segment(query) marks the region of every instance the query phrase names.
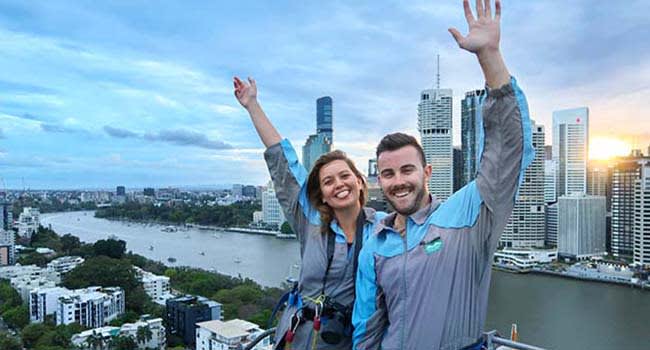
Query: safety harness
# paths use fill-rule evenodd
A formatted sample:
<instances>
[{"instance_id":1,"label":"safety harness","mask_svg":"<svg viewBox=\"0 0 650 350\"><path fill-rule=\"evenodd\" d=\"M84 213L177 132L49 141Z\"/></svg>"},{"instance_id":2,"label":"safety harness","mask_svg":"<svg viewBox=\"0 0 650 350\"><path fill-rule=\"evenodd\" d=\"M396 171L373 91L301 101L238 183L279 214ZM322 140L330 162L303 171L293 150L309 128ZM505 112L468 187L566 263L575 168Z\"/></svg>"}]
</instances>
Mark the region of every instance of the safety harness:
<instances>
[{"instance_id":1,"label":"safety harness","mask_svg":"<svg viewBox=\"0 0 650 350\"><path fill-rule=\"evenodd\" d=\"M327 265L322 284L321 293L317 298L303 297L314 305L314 308L304 305L303 298L300 293L301 288L298 282L294 282L291 290L284 294L280 299L274 308L267 324L267 328L271 328L273 320L275 319L276 314L282 306L290 307L295 306L296 310L291 317L290 325L283 338L284 344L284 350L291 350L291 345L294 339L298 326L302 323L309 320L313 321L313 332L311 349L315 350L321 326L321 315L326 322L328 313L325 309L326 297L325 290L329 273L333 260L336 245L335 238L336 235L330 227L327 234ZM358 266L358 258L363 242L363 238L364 224L366 219L364 211L362 209L357 217L355 237L353 263L353 280L356 280L356 274Z\"/></svg>"}]
</instances>

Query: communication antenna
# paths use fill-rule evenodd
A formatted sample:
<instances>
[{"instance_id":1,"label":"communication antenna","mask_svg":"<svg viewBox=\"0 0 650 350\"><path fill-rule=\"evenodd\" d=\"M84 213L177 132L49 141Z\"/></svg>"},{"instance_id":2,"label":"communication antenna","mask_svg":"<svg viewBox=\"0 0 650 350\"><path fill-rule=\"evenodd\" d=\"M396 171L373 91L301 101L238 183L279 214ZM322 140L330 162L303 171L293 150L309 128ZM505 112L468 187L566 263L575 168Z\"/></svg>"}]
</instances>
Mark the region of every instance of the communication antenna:
<instances>
[{"instance_id":1,"label":"communication antenna","mask_svg":"<svg viewBox=\"0 0 650 350\"><path fill-rule=\"evenodd\" d=\"M437 67L436 84L436 88L439 89L440 89L440 56L441 55L437 54Z\"/></svg>"}]
</instances>

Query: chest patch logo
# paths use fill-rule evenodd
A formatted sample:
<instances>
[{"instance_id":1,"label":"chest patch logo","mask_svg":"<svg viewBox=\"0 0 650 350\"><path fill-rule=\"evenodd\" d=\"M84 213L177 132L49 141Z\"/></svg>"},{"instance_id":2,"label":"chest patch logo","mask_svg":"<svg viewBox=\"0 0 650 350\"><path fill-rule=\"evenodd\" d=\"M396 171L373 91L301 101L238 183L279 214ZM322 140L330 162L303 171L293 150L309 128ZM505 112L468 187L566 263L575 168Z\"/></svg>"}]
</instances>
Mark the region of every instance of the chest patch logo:
<instances>
[{"instance_id":1,"label":"chest patch logo","mask_svg":"<svg viewBox=\"0 0 650 350\"><path fill-rule=\"evenodd\" d=\"M427 242L423 242L423 247L426 254L429 255L442 249L443 245L443 241L439 237Z\"/></svg>"}]
</instances>

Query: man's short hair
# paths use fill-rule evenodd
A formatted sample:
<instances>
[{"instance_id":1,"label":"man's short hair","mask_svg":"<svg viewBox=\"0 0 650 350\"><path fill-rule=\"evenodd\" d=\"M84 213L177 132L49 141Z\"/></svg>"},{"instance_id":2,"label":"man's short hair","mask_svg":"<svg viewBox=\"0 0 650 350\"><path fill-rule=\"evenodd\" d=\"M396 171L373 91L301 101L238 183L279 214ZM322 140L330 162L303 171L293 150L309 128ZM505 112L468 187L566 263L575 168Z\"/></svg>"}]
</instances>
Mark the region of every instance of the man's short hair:
<instances>
[{"instance_id":1,"label":"man's short hair","mask_svg":"<svg viewBox=\"0 0 650 350\"><path fill-rule=\"evenodd\" d=\"M420 157L423 167L426 166L426 162L424 153L423 149L415 137L406 134L398 132L384 136L377 147L376 152L377 159L380 154L386 151L393 151L397 150L406 146L413 146L417 151Z\"/></svg>"}]
</instances>

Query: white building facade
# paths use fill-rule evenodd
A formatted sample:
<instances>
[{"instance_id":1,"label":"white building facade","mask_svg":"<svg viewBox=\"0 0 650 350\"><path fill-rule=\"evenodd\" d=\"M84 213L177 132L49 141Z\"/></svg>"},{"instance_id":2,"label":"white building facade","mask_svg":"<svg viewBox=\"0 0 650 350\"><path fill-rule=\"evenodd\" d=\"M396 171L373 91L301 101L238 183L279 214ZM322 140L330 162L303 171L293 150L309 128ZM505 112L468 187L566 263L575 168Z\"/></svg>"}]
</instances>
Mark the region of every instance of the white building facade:
<instances>
[{"instance_id":1,"label":"white building facade","mask_svg":"<svg viewBox=\"0 0 650 350\"><path fill-rule=\"evenodd\" d=\"M64 256L50 261L47 265L47 269L51 270L62 275L63 275L74 269L85 261L82 257L76 256Z\"/></svg>"},{"instance_id":2,"label":"white building facade","mask_svg":"<svg viewBox=\"0 0 650 350\"><path fill-rule=\"evenodd\" d=\"M634 229L633 258L633 262L641 265L650 266L650 162L642 167L641 176L637 181L635 190L634 213Z\"/></svg>"},{"instance_id":3,"label":"white building facade","mask_svg":"<svg viewBox=\"0 0 650 350\"><path fill-rule=\"evenodd\" d=\"M589 111L587 107L568 109L553 112L553 144L552 153L557 165L557 178L556 191L557 197L573 194L586 194L587 190L587 172L589 120Z\"/></svg>"},{"instance_id":4,"label":"white building facade","mask_svg":"<svg viewBox=\"0 0 650 350\"><path fill-rule=\"evenodd\" d=\"M599 256L606 254L606 199L602 196L577 195L561 196L558 202L558 256L578 260Z\"/></svg>"},{"instance_id":5,"label":"white building facade","mask_svg":"<svg viewBox=\"0 0 650 350\"><path fill-rule=\"evenodd\" d=\"M240 349L245 347L260 334L265 331L255 324L247 321L237 319L226 321L215 320L197 323L196 338L196 350L231 350ZM269 350L272 348L268 337L251 349L254 350Z\"/></svg>"},{"instance_id":6,"label":"white building facade","mask_svg":"<svg viewBox=\"0 0 650 350\"><path fill-rule=\"evenodd\" d=\"M279 227L285 220L283 212L281 207L277 199L273 185L270 181L266 190L262 194L262 202L263 222L267 224L276 225Z\"/></svg>"},{"instance_id":7,"label":"white building facade","mask_svg":"<svg viewBox=\"0 0 650 350\"><path fill-rule=\"evenodd\" d=\"M22 213L20 213L19 218L16 224L18 228L18 235L26 238L31 239L32 235L37 231L40 224L40 212L38 208L24 207Z\"/></svg>"},{"instance_id":8,"label":"white building facade","mask_svg":"<svg viewBox=\"0 0 650 350\"><path fill-rule=\"evenodd\" d=\"M142 283L145 291L151 298L155 302L162 305L165 305L166 300L172 297L170 286L170 278L166 276L155 275L138 267L134 267L137 276Z\"/></svg>"},{"instance_id":9,"label":"white building facade","mask_svg":"<svg viewBox=\"0 0 650 350\"><path fill-rule=\"evenodd\" d=\"M91 287L83 289L75 290L70 294L62 297L58 299L56 315L56 325L77 323L89 328L94 328L102 326L124 313L125 305L124 291L118 287L101 288L99 287Z\"/></svg>"},{"instance_id":10,"label":"white building facade","mask_svg":"<svg viewBox=\"0 0 650 350\"><path fill-rule=\"evenodd\" d=\"M447 199L453 192L453 159L452 136L452 108L453 94L451 89L437 89L423 90L420 94L420 100L418 106L418 130L420 134L420 141L426 158L426 162L432 166L432 174L428 184L430 193L442 200Z\"/></svg>"},{"instance_id":11,"label":"white building facade","mask_svg":"<svg viewBox=\"0 0 650 350\"><path fill-rule=\"evenodd\" d=\"M60 297L66 296L72 293L69 289L61 287L52 287L48 288L38 288L30 291L29 301L30 323L44 323L46 316L55 316L57 309L58 301Z\"/></svg>"}]
</instances>

